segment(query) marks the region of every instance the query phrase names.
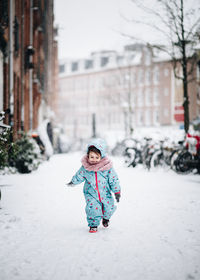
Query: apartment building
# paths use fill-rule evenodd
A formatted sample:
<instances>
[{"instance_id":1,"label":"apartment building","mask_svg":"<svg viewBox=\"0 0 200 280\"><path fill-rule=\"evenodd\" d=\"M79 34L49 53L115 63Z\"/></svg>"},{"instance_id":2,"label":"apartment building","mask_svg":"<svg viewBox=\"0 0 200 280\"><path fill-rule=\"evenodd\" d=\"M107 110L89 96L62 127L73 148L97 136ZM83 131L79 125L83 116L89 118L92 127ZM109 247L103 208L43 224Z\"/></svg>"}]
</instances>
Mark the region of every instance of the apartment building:
<instances>
[{"instance_id":1,"label":"apartment building","mask_svg":"<svg viewBox=\"0 0 200 280\"><path fill-rule=\"evenodd\" d=\"M5 122L13 127L14 135L16 138L20 135L21 131L30 132L37 129L39 125L44 119L49 117L49 111L56 111L57 105L57 99L58 67L57 44L54 25L54 11L53 0L19 0L6 0L0 2L0 110L7 110Z\"/></svg>"},{"instance_id":2,"label":"apartment building","mask_svg":"<svg viewBox=\"0 0 200 280\"><path fill-rule=\"evenodd\" d=\"M153 53L151 49L139 44L125 46L123 52L109 51L93 52L90 57L86 59L76 60L71 59L60 61L59 66L59 85L60 115L68 135L83 138L91 136L92 121L95 117L97 135L111 131L125 131L128 136L134 128L145 126L155 126L172 125L182 123L184 118L182 105L183 101L182 86L181 81L175 79L171 62L169 57L164 54L159 52ZM190 91L190 101L193 107L191 111L191 119L195 118L197 114L196 103L196 95ZM189 88L194 90L194 84Z\"/></svg>"}]
</instances>

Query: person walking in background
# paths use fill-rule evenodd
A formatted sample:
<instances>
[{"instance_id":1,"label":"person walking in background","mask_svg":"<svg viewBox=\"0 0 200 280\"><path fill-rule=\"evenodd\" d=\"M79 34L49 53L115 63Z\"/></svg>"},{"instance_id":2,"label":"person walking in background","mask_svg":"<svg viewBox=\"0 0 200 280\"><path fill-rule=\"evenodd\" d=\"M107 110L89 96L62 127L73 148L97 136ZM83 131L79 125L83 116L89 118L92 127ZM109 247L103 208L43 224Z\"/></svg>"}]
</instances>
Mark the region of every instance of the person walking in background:
<instances>
[{"instance_id":1,"label":"person walking in background","mask_svg":"<svg viewBox=\"0 0 200 280\"><path fill-rule=\"evenodd\" d=\"M101 220L104 227L108 227L110 219L116 209L113 198L112 193L114 193L116 201L119 202L121 195L121 190L117 174L113 168L111 160L106 156L106 144L104 140L99 138L91 140L87 147L87 154L83 157L81 161L82 165L81 167L72 178L72 180L67 184L70 188L85 181L83 190L86 202L86 210L87 220L89 228L89 232L93 233L97 232L97 229L100 224Z\"/></svg>"}]
</instances>

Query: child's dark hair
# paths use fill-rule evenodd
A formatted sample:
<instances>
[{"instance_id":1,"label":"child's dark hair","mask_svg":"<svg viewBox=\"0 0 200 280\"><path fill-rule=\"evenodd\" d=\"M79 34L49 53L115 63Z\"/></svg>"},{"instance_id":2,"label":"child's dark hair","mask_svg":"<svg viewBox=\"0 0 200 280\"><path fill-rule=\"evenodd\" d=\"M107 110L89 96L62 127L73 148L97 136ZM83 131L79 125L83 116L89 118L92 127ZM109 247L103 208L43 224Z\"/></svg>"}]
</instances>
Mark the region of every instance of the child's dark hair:
<instances>
[{"instance_id":1,"label":"child's dark hair","mask_svg":"<svg viewBox=\"0 0 200 280\"><path fill-rule=\"evenodd\" d=\"M90 146L88 149L87 154L88 156L90 152L93 152L100 155L101 157L101 153L99 149L98 149L94 146Z\"/></svg>"}]
</instances>

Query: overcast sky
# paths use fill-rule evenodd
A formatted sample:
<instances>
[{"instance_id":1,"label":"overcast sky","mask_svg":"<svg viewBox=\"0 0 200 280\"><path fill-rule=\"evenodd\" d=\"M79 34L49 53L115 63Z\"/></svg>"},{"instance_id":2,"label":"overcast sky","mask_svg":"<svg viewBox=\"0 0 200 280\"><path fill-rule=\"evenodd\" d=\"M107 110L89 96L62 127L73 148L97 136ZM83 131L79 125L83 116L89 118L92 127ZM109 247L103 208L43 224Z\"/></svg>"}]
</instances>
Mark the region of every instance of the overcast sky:
<instances>
[{"instance_id":1,"label":"overcast sky","mask_svg":"<svg viewBox=\"0 0 200 280\"><path fill-rule=\"evenodd\" d=\"M118 49L130 40L120 35L118 31L123 30L123 26L127 25L120 15L120 13L124 14L128 14L133 7L129 0L54 0L55 12L55 23L59 25L59 58L74 57L87 57L93 51L104 49Z\"/></svg>"},{"instance_id":2,"label":"overcast sky","mask_svg":"<svg viewBox=\"0 0 200 280\"><path fill-rule=\"evenodd\" d=\"M91 52L102 50L120 50L126 44L131 43L130 39L121 35L120 32L141 37L148 41L154 36L157 44L161 42L161 38L157 33L155 38L155 31L147 30L143 27L141 27L128 23L121 15L131 18L137 17L137 19L143 19L145 15L141 15L141 11L136 9L131 2L131 0L54 0L55 25L56 23L59 27L59 34L58 38L59 44L59 58L85 58L89 56ZM198 4L199 7L200 0L183 0L194 7ZM149 7L156 0L147 0Z\"/></svg>"}]
</instances>

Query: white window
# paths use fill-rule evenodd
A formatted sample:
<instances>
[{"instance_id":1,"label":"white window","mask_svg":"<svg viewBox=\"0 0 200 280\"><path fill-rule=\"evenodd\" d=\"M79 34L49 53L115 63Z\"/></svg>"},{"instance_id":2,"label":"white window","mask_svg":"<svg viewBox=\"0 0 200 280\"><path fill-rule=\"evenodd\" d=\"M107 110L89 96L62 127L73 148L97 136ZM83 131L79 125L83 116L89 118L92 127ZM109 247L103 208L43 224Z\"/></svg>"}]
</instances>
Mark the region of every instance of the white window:
<instances>
[{"instance_id":1,"label":"white window","mask_svg":"<svg viewBox=\"0 0 200 280\"><path fill-rule=\"evenodd\" d=\"M76 80L74 79L70 82L72 82L72 90L75 91L76 89Z\"/></svg>"},{"instance_id":2,"label":"white window","mask_svg":"<svg viewBox=\"0 0 200 280\"><path fill-rule=\"evenodd\" d=\"M164 96L168 96L169 94L169 89L168 88L164 88Z\"/></svg>"},{"instance_id":3,"label":"white window","mask_svg":"<svg viewBox=\"0 0 200 280\"><path fill-rule=\"evenodd\" d=\"M169 110L166 108L165 108L163 113L165 117L168 117L169 115Z\"/></svg>"},{"instance_id":4,"label":"white window","mask_svg":"<svg viewBox=\"0 0 200 280\"><path fill-rule=\"evenodd\" d=\"M129 87L130 83L130 74L128 73L124 75L124 87L127 88Z\"/></svg>"},{"instance_id":5,"label":"white window","mask_svg":"<svg viewBox=\"0 0 200 280\"><path fill-rule=\"evenodd\" d=\"M151 104L151 94L150 89L146 89L145 94L145 98L146 104L147 106Z\"/></svg>"},{"instance_id":6,"label":"white window","mask_svg":"<svg viewBox=\"0 0 200 280\"><path fill-rule=\"evenodd\" d=\"M154 101L154 105L159 105L159 92L157 88L155 88L154 91L154 96L153 94Z\"/></svg>"},{"instance_id":7,"label":"white window","mask_svg":"<svg viewBox=\"0 0 200 280\"><path fill-rule=\"evenodd\" d=\"M117 65L121 66L122 64L123 66L124 61L124 57L122 56L118 56L116 60L117 61Z\"/></svg>"},{"instance_id":8,"label":"white window","mask_svg":"<svg viewBox=\"0 0 200 280\"><path fill-rule=\"evenodd\" d=\"M164 75L166 78L169 74L169 70L170 69L166 68L164 70Z\"/></svg>"},{"instance_id":9,"label":"white window","mask_svg":"<svg viewBox=\"0 0 200 280\"><path fill-rule=\"evenodd\" d=\"M91 76L89 80L89 87L90 89L94 89L95 77Z\"/></svg>"},{"instance_id":10,"label":"white window","mask_svg":"<svg viewBox=\"0 0 200 280\"><path fill-rule=\"evenodd\" d=\"M132 91L131 94L131 102L133 109L136 105L136 96L134 91Z\"/></svg>"},{"instance_id":11,"label":"white window","mask_svg":"<svg viewBox=\"0 0 200 280\"><path fill-rule=\"evenodd\" d=\"M136 85L136 75L134 71L131 75L131 85L133 85L131 86Z\"/></svg>"},{"instance_id":12,"label":"white window","mask_svg":"<svg viewBox=\"0 0 200 280\"><path fill-rule=\"evenodd\" d=\"M137 112L137 117L138 125L143 125L143 110L142 112L141 110Z\"/></svg>"},{"instance_id":13,"label":"white window","mask_svg":"<svg viewBox=\"0 0 200 280\"><path fill-rule=\"evenodd\" d=\"M154 84L158 84L159 82L160 77L159 73L159 69L157 65L155 68L154 66L153 73L153 80Z\"/></svg>"},{"instance_id":14,"label":"white window","mask_svg":"<svg viewBox=\"0 0 200 280\"><path fill-rule=\"evenodd\" d=\"M149 85L151 80L151 76L150 69L147 69L145 73L145 84L148 85Z\"/></svg>"},{"instance_id":15,"label":"white window","mask_svg":"<svg viewBox=\"0 0 200 280\"><path fill-rule=\"evenodd\" d=\"M100 80L100 89L105 89L106 85L105 81L105 77L101 77Z\"/></svg>"},{"instance_id":16,"label":"white window","mask_svg":"<svg viewBox=\"0 0 200 280\"><path fill-rule=\"evenodd\" d=\"M153 119L154 125L158 125L159 123L159 112L157 108L155 111L154 109L153 115Z\"/></svg>"},{"instance_id":17,"label":"white window","mask_svg":"<svg viewBox=\"0 0 200 280\"><path fill-rule=\"evenodd\" d=\"M96 77L95 82L95 89L98 90L100 86L100 83L99 78Z\"/></svg>"},{"instance_id":18,"label":"white window","mask_svg":"<svg viewBox=\"0 0 200 280\"><path fill-rule=\"evenodd\" d=\"M142 69L139 69L138 74L138 78L137 76L138 80L138 85L143 85L144 79L144 74Z\"/></svg>"},{"instance_id":19,"label":"white window","mask_svg":"<svg viewBox=\"0 0 200 280\"><path fill-rule=\"evenodd\" d=\"M144 103L144 95L142 90L139 90L137 94L137 102L138 100L137 104L140 108Z\"/></svg>"},{"instance_id":20,"label":"white window","mask_svg":"<svg viewBox=\"0 0 200 280\"><path fill-rule=\"evenodd\" d=\"M146 126L150 126L151 122L150 110L148 109L146 109L145 112L145 124Z\"/></svg>"}]
</instances>

